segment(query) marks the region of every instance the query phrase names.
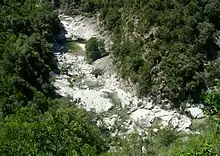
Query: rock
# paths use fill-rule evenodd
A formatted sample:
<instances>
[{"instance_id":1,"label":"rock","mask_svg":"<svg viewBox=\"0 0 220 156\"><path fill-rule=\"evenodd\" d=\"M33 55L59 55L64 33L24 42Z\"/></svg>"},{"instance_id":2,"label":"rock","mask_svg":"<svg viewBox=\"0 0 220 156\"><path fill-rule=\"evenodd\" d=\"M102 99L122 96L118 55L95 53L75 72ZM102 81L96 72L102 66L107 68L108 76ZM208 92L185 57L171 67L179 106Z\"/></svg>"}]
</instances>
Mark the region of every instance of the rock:
<instances>
[{"instance_id":1,"label":"rock","mask_svg":"<svg viewBox=\"0 0 220 156\"><path fill-rule=\"evenodd\" d=\"M186 108L190 108L191 106L191 104L190 103L186 103Z\"/></svg>"},{"instance_id":2,"label":"rock","mask_svg":"<svg viewBox=\"0 0 220 156\"><path fill-rule=\"evenodd\" d=\"M147 39L149 39L151 37L156 38L156 37L159 32L159 28L155 27L152 27L148 34L145 34L144 38Z\"/></svg>"},{"instance_id":3,"label":"rock","mask_svg":"<svg viewBox=\"0 0 220 156\"><path fill-rule=\"evenodd\" d=\"M204 113L203 113L202 109L195 107L190 107L192 108L187 108L186 111L187 112L189 113L191 117L195 119L199 119L205 117Z\"/></svg>"},{"instance_id":4,"label":"rock","mask_svg":"<svg viewBox=\"0 0 220 156\"><path fill-rule=\"evenodd\" d=\"M106 56L104 57L103 57L97 60L93 63L95 69L98 69L96 68L103 70L101 71L109 72L110 74L114 72L116 70L113 64L113 58L112 60L111 56Z\"/></svg>"},{"instance_id":5,"label":"rock","mask_svg":"<svg viewBox=\"0 0 220 156\"><path fill-rule=\"evenodd\" d=\"M155 98L155 103L159 105L160 104L163 102L163 99L161 95L157 95Z\"/></svg>"},{"instance_id":6,"label":"rock","mask_svg":"<svg viewBox=\"0 0 220 156\"><path fill-rule=\"evenodd\" d=\"M150 114L150 110L143 109L139 109L135 111L131 114L131 118L136 122L140 123L142 125L149 127L151 126L151 120L153 120L153 118L147 115L149 115ZM147 116L148 116L149 117L145 117Z\"/></svg>"},{"instance_id":7,"label":"rock","mask_svg":"<svg viewBox=\"0 0 220 156\"><path fill-rule=\"evenodd\" d=\"M135 107L132 107L127 113L127 114L131 114L139 109Z\"/></svg>"},{"instance_id":8,"label":"rock","mask_svg":"<svg viewBox=\"0 0 220 156\"><path fill-rule=\"evenodd\" d=\"M135 129L139 132L144 131L143 127L150 127L153 123L157 129L160 129L156 126L171 126L177 128L175 129L186 131L191 124L191 120L186 115L181 115L174 110L170 109L172 103L163 100L162 96L149 95L149 98L140 98L136 96L135 87L130 80L126 81L121 78L115 71L113 61L110 56L104 57L96 61L91 65L86 62L85 56L75 55L72 53L56 53L56 57L58 62L58 66L62 72L58 73L61 75L55 75L55 79L54 86L57 87L57 92L62 96L69 97L77 102L78 105L88 110L92 110L95 109L97 113L105 112L106 115L104 121L109 128L113 128L116 120L119 120L118 117L122 111L125 111L127 119L121 123L121 126L126 129L127 133L132 133ZM60 18L63 25L67 32L66 37L82 39L87 40L93 37L99 36L95 21L86 17L78 16L73 17L64 16ZM104 72L96 77L92 74L91 74L94 69L102 69ZM90 84L101 81L102 86L94 88L90 86ZM161 110L161 105L156 105L156 103L163 103L165 108ZM85 44L79 45L85 50ZM74 81L70 88L70 80L74 80ZM117 111L112 111L115 107ZM68 72L70 76L66 76ZM113 112L106 112L109 110Z\"/></svg>"},{"instance_id":9,"label":"rock","mask_svg":"<svg viewBox=\"0 0 220 156\"><path fill-rule=\"evenodd\" d=\"M188 103L181 103L180 105L180 109L181 111L185 111L186 109L191 107L191 104L187 102Z\"/></svg>"},{"instance_id":10,"label":"rock","mask_svg":"<svg viewBox=\"0 0 220 156\"><path fill-rule=\"evenodd\" d=\"M86 109L88 110L95 109L97 113L101 112L108 111L113 105L109 99L103 97L103 93L95 90L76 90L78 91L73 91L72 95L74 99L79 98L81 98L81 102L84 103Z\"/></svg>"},{"instance_id":11,"label":"rock","mask_svg":"<svg viewBox=\"0 0 220 156\"><path fill-rule=\"evenodd\" d=\"M146 109L150 109L148 110L153 109L154 106L152 102L147 102L144 108Z\"/></svg>"},{"instance_id":12,"label":"rock","mask_svg":"<svg viewBox=\"0 0 220 156\"><path fill-rule=\"evenodd\" d=\"M178 131L182 131L189 132L189 128L190 128L192 124L190 119L189 118L185 116L181 116L181 118L178 122L178 126L177 129Z\"/></svg>"},{"instance_id":13,"label":"rock","mask_svg":"<svg viewBox=\"0 0 220 156\"><path fill-rule=\"evenodd\" d=\"M87 40L93 37L98 37L99 35L98 27L96 19L92 18L82 17L84 16L78 15L74 17L69 17L61 14L59 17L61 20L61 24L62 22L63 26L66 30L66 35L65 33L66 38L69 38L73 40Z\"/></svg>"},{"instance_id":14,"label":"rock","mask_svg":"<svg viewBox=\"0 0 220 156\"><path fill-rule=\"evenodd\" d=\"M170 110L172 107L173 106L169 103L165 104L163 104L161 108L165 110Z\"/></svg>"},{"instance_id":15,"label":"rock","mask_svg":"<svg viewBox=\"0 0 220 156\"><path fill-rule=\"evenodd\" d=\"M147 151L145 147L146 146L142 146L141 150L144 155L145 153L146 155Z\"/></svg>"},{"instance_id":16,"label":"rock","mask_svg":"<svg viewBox=\"0 0 220 156\"><path fill-rule=\"evenodd\" d=\"M167 126L173 127L177 129L179 131L184 131L190 127L191 125L191 120L187 117L183 115L181 115L175 112L162 110L163 109L157 108L157 110L155 106L155 108L151 110L143 109L138 109L134 112L131 114L131 118L135 121L133 122L137 122L140 124L145 127L149 127L153 125L155 128L162 126L162 127Z\"/></svg>"},{"instance_id":17,"label":"rock","mask_svg":"<svg viewBox=\"0 0 220 156\"><path fill-rule=\"evenodd\" d=\"M107 126L109 130L114 126L116 119L117 121L118 115L114 115L107 118L104 118L103 120L104 122Z\"/></svg>"},{"instance_id":18,"label":"rock","mask_svg":"<svg viewBox=\"0 0 220 156\"><path fill-rule=\"evenodd\" d=\"M179 124L179 117L178 116L174 116L170 121L169 123L169 127L171 127L175 129L178 128Z\"/></svg>"}]
</instances>

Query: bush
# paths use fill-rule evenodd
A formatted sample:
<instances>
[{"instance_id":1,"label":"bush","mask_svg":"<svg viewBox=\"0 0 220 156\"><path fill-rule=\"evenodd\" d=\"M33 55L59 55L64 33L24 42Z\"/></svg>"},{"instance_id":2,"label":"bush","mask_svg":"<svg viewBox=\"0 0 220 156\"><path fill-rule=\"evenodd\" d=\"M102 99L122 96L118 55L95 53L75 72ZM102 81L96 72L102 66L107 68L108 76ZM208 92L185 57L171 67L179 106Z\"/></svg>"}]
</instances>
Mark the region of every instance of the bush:
<instances>
[{"instance_id":1,"label":"bush","mask_svg":"<svg viewBox=\"0 0 220 156\"><path fill-rule=\"evenodd\" d=\"M112 53L115 57L121 73L123 77L130 77L133 82L137 83L140 87L140 91L144 96L151 92L158 93L162 93L164 97L168 98L174 102L178 103L191 97L195 102L199 102L202 91L213 86L212 80L219 77L218 70L219 64L214 63L218 57L217 52L219 47L215 42L214 34L219 31L220 20L219 16L220 4L219 0L189 1L176 1L148 0L142 1L126 0L120 1L110 0L108 1L92 1L89 6L85 1L81 1L82 6L92 7L89 9L81 9L85 11L93 10L93 6L99 9L101 22L106 29L112 31ZM214 64L211 66L208 64Z\"/></svg>"},{"instance_id":2,"label":"bush","mask_svg":"<svg viewBox=\"0 0 220 156\"><path fill-rule=\"evenodd\" d=\"M170 155L179 156L209 156L213 155L218 156L220 153L219 145L220 143L219 122L219 118L210 118L201 125L202 131L200 129L200 135L189 135L184 138L180 138L172 144L171 148L169 150Z\"/></svg>"},{"instance_id":3,"label":"bush","mask_svg":"<svg viewBox=\"0 0 220 156\"><path fill-rule=\"evenodd\" d=\"M205 103L210 109L214 111L214 110L219 111L220 109L220 102L219 104L220 98L220 91L218 88L218 90L210 92L205 93L203 96L203 98Z\"/></svg>"},{"instance_id":4,"label":"bush","mask_svg":"<svg viewBox=\"0 0 220 156\"><path fill-rule=\"evenodd\" d=\"M187 134L180 132L167 128L157 131L159 132L154 132L151 130L147 131L148 136L142 136L137 133L130 134L127 138L123 139L117 139L115 143L113 138L113 146L112 150L108 152L105 156L116 156L120 155L125 156L129 155L132 156L159 156L157 155L164 156L210 156L212 155L219 156L220 152L219 146L220 142L219 123L219 118L217 117L207 119L201 124L199 129L195 129L200 131L200 135L191 134Z\"/></svg>"},{"instance_id":5,"label":"bush","mask_svg":"<svg viewBox=\"0 0 220 156\"><path fill-rule=\"evenodd\" d=\"M86 45L86 55L88 63L90 64L100 58L104 56L106 53L104 45L104 41L103 40L99 40L95 38L90 38L92 39L89 39Z\"/></svg>"},{"instance_id":6,"label":"bush","mask_svg":"<svg viewBox=\"0 0 220 156\"><path fill-rule=\"evenodd\" d=\"M10 115L5 119L0 121L0 151L1 155L82 155L98 155L105 152L109 149L108 140L108 134L103 132L97 127L96 118L96 114L92 113L80 108L75 107L73 103L67 102L62 99L60 100L44 100L51 106L49 110L43 114L39 112L37 108L39 104L32 102L33 107L24 107L19 110L16 114Z\"/></svg>"}]
</instances>

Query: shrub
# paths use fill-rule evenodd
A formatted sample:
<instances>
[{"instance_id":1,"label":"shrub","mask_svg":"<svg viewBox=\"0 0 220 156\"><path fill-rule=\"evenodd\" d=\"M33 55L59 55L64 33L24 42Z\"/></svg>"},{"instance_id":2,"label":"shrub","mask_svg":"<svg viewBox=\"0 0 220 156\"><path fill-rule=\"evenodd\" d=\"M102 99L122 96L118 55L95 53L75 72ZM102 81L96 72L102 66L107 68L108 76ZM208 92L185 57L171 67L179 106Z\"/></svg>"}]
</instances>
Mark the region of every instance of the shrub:
<instances>
[{"instance_id":1,"label":"shrub","mask_svg":"<svg viewBox=\"0 0 220 156\"><path fill-rule=\"evenodd\" d=\"M219 117L210 118L201 124L200 131L200 135L191 134L187 134L180 132L167 128L160 130L157 132L150 131L152 130L147 131L148 136L142 136L136 133L130 134L127 138L123 139L119 139L113 144L115 148L112 148L112 151L108 152L105 156L116 156L120 155L125 156L129 155L132 156L178 156L219 156L220 152L219 146L220 142L219 123Z\"/></svg>"},{"instance_id":2,"label":"shrub","mask_svg":"<svg viewBox=\"0 0 220 156\"><path fill-rule=\"evenodd\" d=\"M213 155L218 156L220 153L219 145L220 143L219 122L219 118L210 118L201 125L202 131L200 131L200 135L187 135L184 140L183 138L180 138L172 144L171 148L169 149L171 153L170 154L170 155L179 156L209 156Z\"/></svg>"},{"instance_id":3,"label":"shrub","mask_svg":"<svg viewBox=\"0 0 220 156\"><path fill-rule=\"evenodd\" d=\"M213 91L209 93L208 92L203 95L204 100L205 104L211 108L213 110L220 110L220 102L219 104L220 98L220 91L218 90L214 91Z\"/></svg>"},{"instance_id":4,"label":"shrub","mask_svg":"<svg viewBox=\"0 0 220 156\"><path fill-rule=\"evenodd\" d=\"M86 55L88 63L90 64L100 58L104 56L106 53L104 45L104 41L103 40L99 40L95 38L90 38L92 39L89 39L86 45Z\"/></svg>"}]
</instances>

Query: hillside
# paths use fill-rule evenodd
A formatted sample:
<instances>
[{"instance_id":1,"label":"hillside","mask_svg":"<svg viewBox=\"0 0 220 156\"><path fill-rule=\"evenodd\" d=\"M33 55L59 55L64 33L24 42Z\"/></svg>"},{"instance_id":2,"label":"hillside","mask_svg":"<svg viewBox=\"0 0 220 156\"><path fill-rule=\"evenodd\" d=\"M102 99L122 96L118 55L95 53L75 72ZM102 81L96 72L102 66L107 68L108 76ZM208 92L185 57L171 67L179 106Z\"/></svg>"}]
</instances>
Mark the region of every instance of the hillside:
<instances>
[{"instance_id":1,"label":"hillside","mask_svg":"<svg viewBox=\"0 0 220 156\"><path fill-rule=\"evenodd\" d=\"M179 156L192 155L201 156L220 155L220 115L219 55L220 41L220 0L184 0L180 2L173 0L46 0L0 0L0 7L0 146L0 152L3 156L26 155L53 156L116 156L120 155L125 156Z\"/></svg>"},{"instance_id":2,"label":"hillside","mask_svg":"<svg viewBox=\"0 0 220 156\"><path fill-rule=\"evenodd\" d=\"M52 84L52 72L58 70L53 51L53 45L60 31L61 27L57 12L53 8L50 2L38 3L34 0L9 0L0 2L0 92L0 155L4 156L25 155L77 155L88 155L88 153L95 155L105 152L110 147L107 143L108 134L105 135L97 126L96 118L94 114L77 107L68 99L62 98L55 93L55 89Z\"/></svg>"},{"instance_id":3,"label":"hillside","mask_svg":"<svg viewBox=\"0 0 220 156\"><path fill-rule=\"evenodd\" d=\"M220 13L220 2L217 0L204 0L202 1L188 0L180 2L169 0L165 1L155 0L146 0L100 1L92 0L88 2L81 1L76 3L75 1L61 0L60 4L65 13L74 14L78 14L82 12L91 14L98 13L104 27L114 33L112 51L117 61L120 72L125 78L131 77L132 81L139 85L140 95L146 95L149 93L161 94L163 98L169 98L178 104L182 101L187 100L193 100L197 102L201 100L202 91L209 89L216 85L216 81L219 77L219 63L218 59L219 53L219 35L220 23L219 19ZM65 8L65 4L69 6Z\"/></svg>"}]
</instances>

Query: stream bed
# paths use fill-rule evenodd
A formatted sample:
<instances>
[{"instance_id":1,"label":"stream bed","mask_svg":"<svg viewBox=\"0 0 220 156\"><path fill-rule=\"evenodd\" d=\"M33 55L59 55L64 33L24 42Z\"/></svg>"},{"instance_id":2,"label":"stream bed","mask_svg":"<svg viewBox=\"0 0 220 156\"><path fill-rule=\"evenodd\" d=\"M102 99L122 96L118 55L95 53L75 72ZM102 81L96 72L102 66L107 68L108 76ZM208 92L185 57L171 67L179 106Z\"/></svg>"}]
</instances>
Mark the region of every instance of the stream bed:
<instances>
[{"instance_id":1,"label":"stream bed","mask_svg":"<svg viewBox=\"0 0 220 156\"><path fill-rule=\"evenodd\" d=\"M55 52L59 68L61 72L55 76L55 80L54 85L57 89L57 91L61 96L68 97L72 100L77 102L79 106L81 106L87 110L93 110L98 113L101 114L105 125L111 129L119 121L121 122L120 126L127 132L124 133L129 133L135 130L142 131L143 128L153 127L156 129L166 126L172 127L179 131L184 131L188 132L191 125L191 119L185 115L180 114L177 110L167 109L165 110L155 103L152 97L138 98L132 90L132 86L130 85L130 89L126 88L125 82L117 73L114 66L113 61L111 56L104 57L96 61L91 65L87 63L85 55L85 43L77 42L72 42L73 49L69 48L69 51L64 53L59 51ZM64 15L59 15L60 19L66 32L65 36L70 41L74 41L80 39L87 40L93 37L101 38L107 41L109 41L106 36L100 33L99 25L96 19L80 16L71 17ZM102 71L102 75L95 76L93 71L98 69Z\"/></svg>"}]
</instances>

